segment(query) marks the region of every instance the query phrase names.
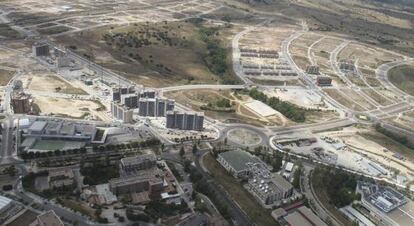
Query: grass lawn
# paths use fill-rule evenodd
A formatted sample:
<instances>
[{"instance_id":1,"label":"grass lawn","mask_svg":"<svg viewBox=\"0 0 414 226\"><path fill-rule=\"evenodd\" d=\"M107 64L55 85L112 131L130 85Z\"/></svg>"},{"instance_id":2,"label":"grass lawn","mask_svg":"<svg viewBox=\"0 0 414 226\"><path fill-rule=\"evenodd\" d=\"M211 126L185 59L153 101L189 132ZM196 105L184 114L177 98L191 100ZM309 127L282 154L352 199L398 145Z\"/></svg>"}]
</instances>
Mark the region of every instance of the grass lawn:
<instances>
[{"instance_id":1,"label":"grass lawn","mask_svg":"<svg viewBox=\"0 0 414 226\"><path fill-rule=\"evenodd\" d=\"M389 71L388 76L391 82L400 89L407 93L411 95L414 95L414 65L406 65L402 66L396 67Z\"/></svg>"},{"instance_id":2,"label":"grass lawn","mask_svg":"<svg viewBox=\"0 0 414 226\"><path fill-rule=\"evenodd\" d=\"M259 226L270 226L279 225L271 216L269 211L265 209L252 197L250 193L248 193L236 179L229 175L219 163L215 160L213 156L208 154L204 159L204 163L206 167L212 175L215 180L224 187L229 194L233 198L255 223Z\"/></svg>"}]
</instances>

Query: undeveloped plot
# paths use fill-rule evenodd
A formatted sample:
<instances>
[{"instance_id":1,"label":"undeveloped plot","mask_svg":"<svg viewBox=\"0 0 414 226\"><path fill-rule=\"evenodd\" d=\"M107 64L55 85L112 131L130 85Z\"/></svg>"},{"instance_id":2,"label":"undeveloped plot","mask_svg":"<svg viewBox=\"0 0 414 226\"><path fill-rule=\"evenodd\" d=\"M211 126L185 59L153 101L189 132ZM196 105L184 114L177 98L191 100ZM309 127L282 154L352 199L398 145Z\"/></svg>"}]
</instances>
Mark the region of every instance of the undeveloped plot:
<instances>
[{"instance_id":1,"label":"undeveloped plot","mask_svg":"<svg viewBox=\"0 0 414 226\"><path fill-rule=\"evenodd\" d=\"M366 89L362 89L362 92L369 96L373 99L378 103L384 106L392 104L394 102L392 102L388 99L381 95L377 92L370 88Z\"/></svg>"},{"instance_id":2,"label":"undeveloped plot","mask_svg":"<svg viewBox=\"0 0 414 226\"><path fill-rule=\"evenodd\" d=\"M301 69L305 70L307 65L310 65L311 63L310 59L308 57L308 48L315 42L319 39L320 39L320 36L312 33L308 33L310 34L305 34L301 36L292 42L290 46L290 52L294 61Z\"/></svg>"},{"instance_id":3,"label":"undeveloped plot","mask_svg":"<svg viewBox=\"0 0 414 226\"><path fill-rule=\"evenodd\" d=\"M366 100L367 99L360 94L362 93L357 92L352 89L344 88L346 89L341 89L341 90L347 97L355 102L361 106L369 110L375 109L376 107Z\"/></svg>"},{"instance_id":4,"label":"undeveloped plot","mask_svg":"<svg viewBox=\"0 0 414 226\"><path fill-rule=\"evenodd\" d=\"M348 108L352 109L356 111L362 111L367 110L360 106L360 105L355 103L350 99L343 95L342 93L335 89L324 89L325 92L331 97L337 101L341 104Z\"/></svg>"},{"instance_id":5,"label":"undeveloped plot","mask_svg":"<svg viewBox=\"0 0 414 226\"><path fill-rule=\"evenodd\" d=\"M324 74L328 75L335 74L332 69L329 61L331 52L333 52L337 46L341 44L343 40L335 38L326 38L321 41L315 45L311 51L312 56L314 56L314 59L316 63L320 68L321 73Z\"/></svg>"},{"instance_id":6,"label":"undeveloped plot","mask_svg":"<svg viewBox=\"0 0 414 226\"><path fill-rule=\"evenodd\" d=\"M46 115L52 115L66 117L82 119L92 116L97 119L102 119L102 114L97 112L100 112L102 108L101 104L99 104L93 101L81 100L71 99L57 98L38 96L34 96L34 105L37 106L41 114Z\"/></svg>"},{"instance_id":7,"label":"undeveloped plot","mask_svg":"<svg viewBox=\"0 0 414 226\"><path fill-rule=\"evenodd\" d=\"M400 59L402 59L402 57L396 55L381 49L374 48L364 45L355 43L351 43L340 52L338 56L338 60L343 59L348 59L358 61L358 66L368 68L374 70L382 64Z\"/></svg>"},{"instance_id":8,"label":"undeveloped plot","mask_svg":"<svg viewBox=\"0 0 414 226\"><path fill-rule=\"evenodd\" d=\"M11 79L12 79L15 73L15 71L9 70L5 70L0 68L0 86L4 86L8 84Z\"/></svg>"},{"instance_id":9,"label":"undeveloped plot","mask_svg":"<svg viewBox=\"0 0 414 226\"><path fill-rule=\"evenodd\" d=\"M280 51L281 46L282 42L290 36L296 29L296 27L288 25L277 27L270 27L271 25L267 26L262 26L247 34L242 37L239 42L241 48L245 47L249 48L267 50L275 50Z\"/></svg>"},{"instance_id":10,"label":"undeveloped plot","mask_svg":"<svg viewBox=\"0 0 414 226\"><path fill-rule=\"evenodd\" d=\"M79 87L75 87L59 78L59 77L54 76L51 74L36 74L32 75L29 75L22 78L23 86L28 88L29 90L45 92L56 92L69 94L80 95L86 95L87 93Z\"/></svg>"}]
</instances>

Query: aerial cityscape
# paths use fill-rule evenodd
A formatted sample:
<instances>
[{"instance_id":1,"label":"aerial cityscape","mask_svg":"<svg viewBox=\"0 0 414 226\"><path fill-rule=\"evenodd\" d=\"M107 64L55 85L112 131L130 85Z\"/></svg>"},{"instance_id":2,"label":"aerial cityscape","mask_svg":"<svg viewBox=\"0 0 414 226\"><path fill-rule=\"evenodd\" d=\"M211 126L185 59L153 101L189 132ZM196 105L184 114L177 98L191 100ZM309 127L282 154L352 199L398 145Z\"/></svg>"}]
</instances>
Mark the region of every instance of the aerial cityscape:
<instances>
[{"instance_id":1,"label":"aerial cityscape","mask_svg":"<svg viewBox=\"0 0 414 226\"><path fill-rule=\"evenodd\" d=\"M43 0L1 0L0 8L0 225L19 226L241 226L414 226L414 2L410 0Z\"/></svg>"}]
</instances>

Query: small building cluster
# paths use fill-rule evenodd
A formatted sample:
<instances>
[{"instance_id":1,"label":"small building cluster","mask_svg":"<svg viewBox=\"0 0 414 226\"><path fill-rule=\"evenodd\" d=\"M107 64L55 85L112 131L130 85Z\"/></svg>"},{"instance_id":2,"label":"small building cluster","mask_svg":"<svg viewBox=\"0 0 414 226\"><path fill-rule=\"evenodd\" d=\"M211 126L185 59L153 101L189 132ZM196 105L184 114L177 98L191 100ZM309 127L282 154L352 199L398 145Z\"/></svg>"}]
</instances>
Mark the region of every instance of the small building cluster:
<instances>
[{"instance_id":1,"label":"small building cluster","mask_svg":"<svg viewBox=\"0 0 414 226\"><path fill-rule=\"evenodd\" d=\"M266 164L262 160L255 156L254 156L247 152L239 150L232 151L229 151L219 154L217 160L224 168L236 178L249 180L245 187L264 207L269 208L273 206L280 205L285 200L289 198L293 195L293 186L281 176L276 173L272 173Z\"/></svg>"},{"instance_id":2,"label":"small building cluster","mask_svg":"<svg viewBox=\"0 0 414 226\"><path fill-rule=\"evenodd\" d=\"M320 70L319 66L315 65L308 65L306 68L306 73L309 74L314 75L318 75L320 74Z\"/></svg>"},{"instance_id":3,"label":"small building cluster","mask_svg":"<svg viewBox=\"0 0 414 226\"><path fill-rule=\"evenodd\" d=\"M340 69L343 73L352 75L356 73L356 71L355 62L353 60L349 60L343 59L339 61L339 67Z\"/></svg>"},{"instance_id":4,"label":"small building cluster","mask_svg":"<svg viewBox=\"0 0 414 226\"><path fill-rule=\"evenodd\" d=\"M383 187L375 184L360 182L358 184L358 190L362 195L363 199L363 203L366 203L367 205L371 205L375 207L383 212L388 213L397 208L407 203L408 201L406 197L402 194L395 190L387 187Z\"/></svg>"},{"instance_id":5,"label":"small building cluster","mask_svg":"<svg viewBox=\"0 0 414 226\"><path fill-rule=\"evenodd\" d=\"M176 186L176 181L174 176L169 169L165 162L158 162L154 154L144 154L138 156L122 158L119 166L120 174L120 178L111 179L108 184L104 185L99 189L97 188L91 192L90 188L87 194L89 193L88 200L92 194L97 198L101 199L100 204L110 203L116 201L118 196L129 195L133 204L144 204L149 202L152 200L164 200L168 203L181 204L183 194L178 193Z\"/></svg>"},{"instance_id":6,"label":"small building cluster","mask_svg":"<svg viewBox=\"0 0 414 226\"><path fill-rule=\"evenodd\" d=\"M332 84L332 78L331 78L327 76L318 76L316 82L318 86L331 86Z\"/></svg>"},{"instance_id":7,"label":"small building cluster","mask_svg":"<svg viewBox=\"0 0 414 226\"><path fill-rule=\"evenodd\" d=\"M274 50L270 50L245 48L240 48L240 63L242 66L244 74L248 76L297 76L297 73L290 67L288 63L284 61L279 55L278 51ZM257 62L261 61L261 63Z\"/></svg>"},{"instance_id":8,"label":"small building cluster","mask_svg":"<svg viewBox=\"0 0 414 226\"><path fill-rule=\"evenodd\" d=\"M133 117L135 112L140 117L157 117L166 118L166 128L170 129L187 130L192 130L199 131L203 130L204 118L204 114L200 112L190 112L174 111L175 107L175 101L170 99L158 97L156 92L153 90L136 89L135 87L115 87L112 92L111 113L114 118L125 123L129 123L133 122Z\"/></svg>"}]
</instances>

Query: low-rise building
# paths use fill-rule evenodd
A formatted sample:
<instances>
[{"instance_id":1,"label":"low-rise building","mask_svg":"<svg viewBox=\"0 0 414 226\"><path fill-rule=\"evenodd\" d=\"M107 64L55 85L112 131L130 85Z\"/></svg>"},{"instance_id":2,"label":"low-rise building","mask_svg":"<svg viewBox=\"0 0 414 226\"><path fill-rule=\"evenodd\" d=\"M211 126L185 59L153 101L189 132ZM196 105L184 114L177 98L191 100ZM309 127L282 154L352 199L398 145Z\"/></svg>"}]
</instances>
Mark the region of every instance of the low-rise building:
<instances>
[{"instance_id":1,"label":"low-rise building","mask_svg":"<svg viewBox=\"0 0 414 226\"><path fill-rule=\"evenodd\" d=\"M23 137L30 137L40 139L54 139L76 141L80 141L88 143L92 141L96 134L96 125L92 124L80 123L58 119L51 120L36 120L31 123L26 132L24 129Z\"/></svg>"},{"instance_id":2,"label":"low-rise building","mask_svg":"<svg viewBox=\"0 0 414 226\"><path fill-rule=\"evenodd\" d=\"M151 169L142 170L135 172L135 174L124 177L119 178L110 180L109 183L110 189L113 193L117 195L135 193L148 192L150 198L160 198L162 191L164 187L164 177L162 171L156 167L152 167Z\"/></svg>"},{"instance_id":3,"label":"low-rise building","mask_svg":"<svg viewBox=\"0 0 414 226\"><path fill-rule=\"evenodd\" d=\"M308 65L306 68L306 73L309 74L315 75L319 75L320 71L320 70L319 66L315 65Z\"/></svg>"},{"instance_id":4,"label":"low-rise building","mask_svg":"<svg viewBox=\"0 0 414 226\"><path fill-rule=\"evenodd\" d=\"M38 216L35 222L34 221L34 226L64 226L64 224L62 221L56 214L53 210L51 210Z\"/></svg>"},{"instance_id":5,"label":"low-rise building","mask_svg":"<svg viewBox=\"0 0 414 226\"><path fill-rule=\"evenodd\" d=\"M328 225L324 222L309 209L309 208L303 206L298 208L294 211L285 216L284 219L287 223L290 226L326 226Z\"/></svg>"},{"instance_id":6,"label":"low-rise building","mask_svg":"<svg viewBox=\"0 0 414 226\"><path fill-rule=\"evenodd\" d=\"M49 187L52 188L58 188L66 186L70 186L74 184L75 182L73 171L70 169L67 169L63 170L49 171L48 179Z\"/></svg>"},{"instance_id":7,"label":"low-rise building","mask_svg":"<svg viewBox=\"0 0 414 226\"><path fill-rule=\"evenodd\" d=\"M318 76L317 79L317 85L320 86L331 86L332 84L332 79L330 77L324 76Z\"/></svg>"},{"instance_id":8,"label":"low-rise building","mask_svg":"<svg viewBox=\"0 0 414 226\"><path fill-rule=\"evenodd\" d=\"M122 158L120 162L120 169L124 171L126 173L135 172L140 170L149 169L155 166L156 164L156 158L155 154L142 154L144 155L140 155L131 157Z\"/></svg>"},{"instance_id":9,"label":"low-rise building","mask_svg":"<svg viewBox=\"0 0 414 226\"><path fill-rule=\"evenodd\" d=\"M240 150L233 150L235 151L230 151L224 152L218 155L217 161L231 174L236 178L247 178L251 175L251 171L249 165L255 164L261 162L259 158L250 154L250 153Z\"/></svg>"},{"instance_id":10,"label":"low-rise building","mask_svg":"<svg viewBox=\"0 0 414 226\"><path fill-rule=\"evenodd\" d=\"M293 195L293 186L281 176L279 174L273 173L273 174L268 170L264 164L255 164L249 167L252 175L247 184L248 190L256 199L260 201L263 206L270 206L276 204L280 204L283 200L287 199Z\"/></svg>"}]
</instances>

